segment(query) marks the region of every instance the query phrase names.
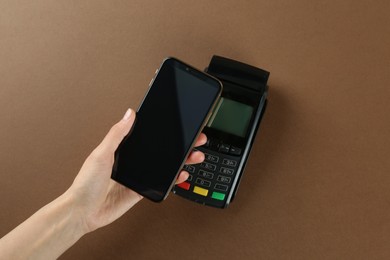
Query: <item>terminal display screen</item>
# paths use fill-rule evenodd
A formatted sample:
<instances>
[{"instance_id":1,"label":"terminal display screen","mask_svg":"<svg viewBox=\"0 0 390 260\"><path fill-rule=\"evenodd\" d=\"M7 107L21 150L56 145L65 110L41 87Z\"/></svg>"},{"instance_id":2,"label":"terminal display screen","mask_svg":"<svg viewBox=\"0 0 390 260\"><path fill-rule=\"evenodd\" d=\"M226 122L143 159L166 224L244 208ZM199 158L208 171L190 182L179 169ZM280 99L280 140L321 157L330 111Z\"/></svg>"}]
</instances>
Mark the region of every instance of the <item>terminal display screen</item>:
<instances>
[{"instance_id":1,"label":"terminal display screen","mask_svg":"<svg viewBox=\"0 0 390 260\"><path fill-rule=\"evenodd\" d=\"M209 127L241 137L245 137L252 117L253 111L253 107L250 106L237 101L222 97L221 97L218 104L215 109L212 116L209 121L207 125Z\"/></svg>"}]
</instances>

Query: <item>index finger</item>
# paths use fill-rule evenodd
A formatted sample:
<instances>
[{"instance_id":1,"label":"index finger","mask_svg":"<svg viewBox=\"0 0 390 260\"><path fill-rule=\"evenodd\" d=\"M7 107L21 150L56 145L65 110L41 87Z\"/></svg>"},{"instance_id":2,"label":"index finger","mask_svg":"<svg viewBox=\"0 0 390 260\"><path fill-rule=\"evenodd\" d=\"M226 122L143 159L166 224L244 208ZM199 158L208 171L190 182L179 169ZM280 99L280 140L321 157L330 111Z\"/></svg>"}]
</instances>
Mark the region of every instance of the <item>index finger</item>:
<instances>
[{"instance_id":1,"label":"index finger","mask_svg":"<svg viewBox=\"0 0 390 260\"><path fill-rule=\"evenodd\" d=\"M195 144L195 147L204 145L207 141L207 136L203 133L201 133L198 137L198 138Z\"/></svg>"}]
</instances>

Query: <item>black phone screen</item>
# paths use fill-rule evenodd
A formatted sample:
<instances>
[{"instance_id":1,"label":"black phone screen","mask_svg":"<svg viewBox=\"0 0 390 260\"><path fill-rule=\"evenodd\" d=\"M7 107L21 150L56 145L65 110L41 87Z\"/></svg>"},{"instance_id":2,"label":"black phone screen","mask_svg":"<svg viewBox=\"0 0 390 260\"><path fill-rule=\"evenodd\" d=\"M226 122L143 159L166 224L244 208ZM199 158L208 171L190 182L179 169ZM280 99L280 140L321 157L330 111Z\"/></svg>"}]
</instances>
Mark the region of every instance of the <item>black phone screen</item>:
<instances>
[{"instance_id":1,"label":"black phone screen","mask_svg":"<svg viewBox=\"0 0 390 260\"><path fill-rule=\"evenodd\" d=\"M160 201L164 199L170 190L192 146L213 106L220 94L222 86L217 80L173 58L169 58L164 61L149 90L137 112L136 122L131 132L124 139L116 152L112 178L148 198L155 201Z\"/></svg>"}]
</instances>

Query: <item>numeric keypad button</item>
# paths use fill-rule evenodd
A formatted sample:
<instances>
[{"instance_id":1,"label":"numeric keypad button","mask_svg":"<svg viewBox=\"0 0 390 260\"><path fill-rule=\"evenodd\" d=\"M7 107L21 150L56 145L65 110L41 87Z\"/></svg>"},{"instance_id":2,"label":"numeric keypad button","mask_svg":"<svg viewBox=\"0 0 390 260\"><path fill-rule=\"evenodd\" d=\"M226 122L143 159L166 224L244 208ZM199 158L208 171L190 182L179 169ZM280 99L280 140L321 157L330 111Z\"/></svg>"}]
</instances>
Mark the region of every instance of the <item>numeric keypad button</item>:
<instances>
[{"instance_id":1,"label":"numeric keypad button","mask_svg":"<svg viewBox=\"0 0 390 260\"><path fill-rule=\"evenodd\" d=\"M214 171L216 170L216 165L214 164L209 163L205 162L202 162L201 165L201 167L205 168L209 170Z\"/></svg>"},{"instance_id":2,"label":"numeric keypad button","mask_svg":"<svg viewBox=\"0 0 390 260\"><path fill-rule=\"evenodd\" d=\"M214 174L203 170L199 170L198 175L208 179L213 179L214 175Z\"/></svg>"},{"instance_id":3,"label":"numeric keypad button","mask_svg":"<svg viewBox=\"0 0 390 260\"><path fill-rule=\"evenodd\" d=\"M235 167L237 165L237 161L229 159L223 159L222 164L228 166Z\"/></svg>"},{"instance_id":4,"label":"numeric keypad button","mask_svg":"<svg viewBox=\"0 0 390 260\"><path fill-rule=\"evenodd\" d=\"M201 185L205 187L210 187L211 183L212 182L199 178L197 178L195 182L197 182L195 183Z\"/></svg>"},{"instance_id":5,"label":"numeric keypad button","mask_svg":"<svg viewBox=\"0 0 390 260\"><path fill-rule=\"evenodd\" d=\"M210 162L217 163L218 163L219 159L219 157L217 156L206 153L205 154L205 160Z\"/></svg>"},{"instance_id":6,"label":"numeric keypad button","mask_svg":"<svg viewBox=\"0 0 390 260\"><path fill-rule=\"evenodd\" d=\"M217 179L217 181L225 183L230 183L231 179L230 177L226 177L226 176L219 175Z\"/></svg>"},{"instance_id":7,"label":"numeric keypad button","mask_svg":"<svg viewBox=\"0 0 390 260\"><path fill-rule=\"evenodd\" d=\"M231 175L234 173L234 169L223 167L220 168L220 173L224 174Z\"/></svg>"}]
</instances>

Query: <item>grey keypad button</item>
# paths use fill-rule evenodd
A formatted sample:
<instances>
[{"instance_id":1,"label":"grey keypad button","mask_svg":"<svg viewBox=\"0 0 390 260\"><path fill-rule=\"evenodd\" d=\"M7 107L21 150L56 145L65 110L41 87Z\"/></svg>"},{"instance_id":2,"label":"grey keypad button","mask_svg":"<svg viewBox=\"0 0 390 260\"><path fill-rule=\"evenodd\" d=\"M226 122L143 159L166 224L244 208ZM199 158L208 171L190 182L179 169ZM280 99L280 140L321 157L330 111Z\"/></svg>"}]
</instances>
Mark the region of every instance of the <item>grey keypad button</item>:
<instances>
[{"instance_id":1,"label":"grey keypad button","mask_svg":"<svg viewBox=\"0 0 390 260\"><path fill-rule=\"evenodd\" d=\"M240 155L241 153L241 149L233 146L231 146L230 149L229 153L232 155Z\"/></svg>"},{"instance_id":2,"label":"grey keypad button","mask_svg":"<svg viewBox=\"0 0 390 260\"><path fill-rule=\"evenodd\" d=\"M198 175L204 177L204 178L213 179L214 175L214 174L203 170L199 170Z\"/></svg>"},{"instance_id":3,"label":"grey keypad button","mask_svg":"<svg viewBox=\"0 0 390 260\"><path fill-rule=\"evenodd\" d=\"M219 148L219 152L225 153L229 153L230 145L224 144L220 144Z\"/></svg>"},{"instance_id":4,"label":"grey keypad button","mask_svg":"<svg viewBox=\"0 0 390 260\"><path fill-rule=\"evenodd\" d=\"M190 173L195 173L195 167L191 165L184 165L183 169L189 172Z\"/></svg>"},{"instance_id":5,"label":"grey keypad button","mask_svg":"<svg viewBox=\"0 0 390 260\"><path fill-rule=\"evenodd\" d=\"M227 191L228 190L228 186L227 185L219 184L218 183L216 184L215 185L214 189L222 191Z\"/></svg>"},{"instance_id":6,"label":"grey keypad button","mask_svg":"<svg viewBox=\"0 0 390 260\"><path fill-rule=\"evenodd\" d=\"M210 187L211 183L212 182L199 178L197 178L195 182L197 182L195 183L206 187Z\"/></svg>"},{"instance_id":7,"label":"grey keypad button","mask_svg":"<svg viewBox=\"0 0 390 260\"><path fill-rule=\"evenodd\" d=\"M217 179L217 181L219 181L225 183L230 183L231 179L230 177L226 177L226 176L219 175Z\"/></svg>"},{"instance_id":8,"label":"grey keypad button","mask_svg":"<svg viewBox=\"0 0 390 260\"><path fill-rule=\"evenodd\" d=\"M212 155L207 153L205 153L205 160L211 162L218 163L219 159L219 157L217 156Z\"/></svg>"},{"instance_id":9,"label":"grey keypad button","mask_svg":"<svg viewBox=\"0 0 390 260\"><path fill-rule=\"evenodd\" d=\"M228 175L232 175L234 173L234 169L223 167L220 168L220 173L226 174Z\"/></svg>"},{"instance_id":10,"label":"grey keypad button","mask_svg":"<svg viewBox=\"0 0 390 260\"><path fill-rule=\"evenodd\" d=\"M202 162L201 165L201 167L205 168L209 170L214 171L216 170L216 165L214 164L209 163L205 162Z\"/></svg>"},{"instance_id":11,"label":"grey keypad button","mask_svg":"<svg viewBox=\"0 0 390 260\"><path fill-rule=\"evenodd\" d=\"M237 161L228 159L223 159L223 160L222 164L224 165L231 166L233 167L237 165Z\"/></svg>"}]
</instances>

